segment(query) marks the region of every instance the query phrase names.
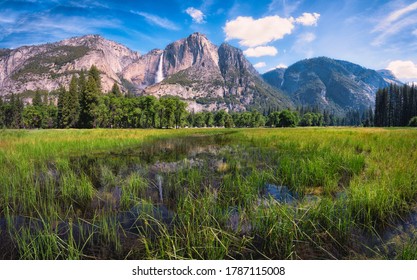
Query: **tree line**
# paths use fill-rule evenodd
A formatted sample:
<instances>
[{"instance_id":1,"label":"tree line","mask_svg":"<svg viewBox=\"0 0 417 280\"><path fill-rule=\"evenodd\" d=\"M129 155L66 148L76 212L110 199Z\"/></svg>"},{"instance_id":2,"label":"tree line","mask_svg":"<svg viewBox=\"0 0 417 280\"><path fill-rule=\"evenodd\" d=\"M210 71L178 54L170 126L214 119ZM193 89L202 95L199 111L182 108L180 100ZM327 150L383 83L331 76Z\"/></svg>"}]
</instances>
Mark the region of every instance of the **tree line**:
<instances>
[{"instance_id":1,"label":"tree line","mask_svg":"<svg viewBox=\"0 0 417 280\"><path fill-rule=\"evenodd\" d=\"M317 112L300 112L288 110L270 110L267 114L256 111L248 112L237 112L229 113L224 110L213 112L187 112L187 103L177 97L167 96L158 99L153 96L134 96L130 94L123 94L116 82L108 93L103 95L100 79L100 71L93 65L88 71L82 71L77 75L73 75L67 89L62 85L58 90L50 92L39 90L35 91L31 104L24 104L23 99L20 95L12 94L7 98L0 98L0 127L11 128L167 128L190 127L260 127L264 126L277 127L287 127L300 125L305 126L317 126L326 125L325 116Z\"/></svg>"},{"instance_id":2,"label":"tree line","mask_svg":"<svg viewBox=\"0 0 417 280\"><path fill-rule=\"evenodd\" d=\"M0 127L9 128L168 128L191 127L265 127L326 126L401 126L417 124L417 111L417 89L413 86L401 86L393 85L377 91L375 110L370 107L366 110L348 110L344 117L315 106L306 106L298 107L294 110L275 108L270 108L261 113L259 111L233 112L229 113L224 110L213 112L187 112L187 103L177 97L167 96L158 99L153 96L134 96L130 94L123 94L116 82L108 93L103 94L100 79L100 72L94 65L87 71L82 71L72 77L67 89L62 85L58 90L50 92L38 90L34 93L31 104L25 104L21 95L12 94L5 98L0 98Z\"/></svg>"},{"instance_id":3,"label":"tree line","mask_svg":"<svg viewBox=\"0 0 417 280\"><path fill-rule=\"evenodd\" d=\"M412 86L406 85L400 86L392 84L388 87L383 89L379 89L376 94L375 107L375 126L381 127L400 126L417 126L417 89L413 84Z\"/></svg>"}]
</instances>

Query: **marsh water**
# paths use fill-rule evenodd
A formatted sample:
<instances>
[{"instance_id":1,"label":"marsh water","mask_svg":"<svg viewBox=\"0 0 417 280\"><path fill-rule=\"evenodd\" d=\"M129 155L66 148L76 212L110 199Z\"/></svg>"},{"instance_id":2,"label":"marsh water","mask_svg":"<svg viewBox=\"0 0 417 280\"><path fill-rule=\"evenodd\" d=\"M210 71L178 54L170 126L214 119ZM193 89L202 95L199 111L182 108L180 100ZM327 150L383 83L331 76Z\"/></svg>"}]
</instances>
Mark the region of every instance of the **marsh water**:
<instances>
[{"instance_id":1,"label":"marsh water","mask_svg":"<svg viewBox=\"0 0 417 280\"><path fill-rule=\"evenodd\" d=\"M180 138L161 139L149 142L139 147L121 151L75 157L70 160L73 171L86 173L94 184L97 191L97 198L86 208L101 208L109 212L118 212L117 218L126 229L130 230L136 226L137 216L143 211L147 212L156 219L167 224L171 223L177 211L178 202L184 194L191 192L197 196L205 192L212 192L215 196L219 192L225 177L230 179L238 174L244 177L250 175L252 171L260 172L264 169L272 168L276 159L273 150L266 150L256 147L234 143L233 138L226 134L210 136L192 136ZM276 182L261 179L252 186L255 190L258 204L272 199L279 203L292 204L296 203L299 197L286 186L280 185ZM126 186L131 178L143 178L143 185L139 194L133 194L131 207L123 206L121 202ZM237 208L238 200L234 206L224 210L230 212L230 228L237 228L236 221L239 214ZM136 195L140 198L140 202L134 200ZM144 210L143 202L147 204Z\"/></svg>"}]
</instances>

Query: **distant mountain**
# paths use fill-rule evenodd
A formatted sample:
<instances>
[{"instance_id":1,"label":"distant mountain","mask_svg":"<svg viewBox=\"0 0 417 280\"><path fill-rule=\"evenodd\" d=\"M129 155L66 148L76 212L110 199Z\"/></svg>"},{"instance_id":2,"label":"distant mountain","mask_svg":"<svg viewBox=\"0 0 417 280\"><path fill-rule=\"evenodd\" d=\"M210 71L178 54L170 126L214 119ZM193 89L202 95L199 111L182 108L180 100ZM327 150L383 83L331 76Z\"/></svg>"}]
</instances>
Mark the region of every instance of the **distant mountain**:
<instances>
[{"instance_id":1,"label":"distant mountain","mask_svg":"<svg viewBox=\"0 0 417 280\"><path fill-rule=\"evenodd\" d=\"M277 88L281 88L282 85L284 80L284 75L287 68L276 68L272 70L263 74L262 76L265 81L271 85Z\"/></svg>"},{"instance_id":2,"label":"distant mountain","mask_svg":"<svg viewBox=\"0 0 417 280\"><path fill-rule=\"evenodd\" d=\"M261 109L270 106L284 108L293 106L292 101L278 89L272 87L264 81L258 73L246 59L241 50L223 43L219 48L213 44L203 34L195 33L188 37L169 44L164 50L155 49L142 56L122 45L96 35L89 35L81 37L76 37L55 43L35 46L26 46L11 50L4 49L0 51L0 94L19 93L29 90L43 89L50 90L56 89L61 85L67 86L73 74L77 74L83 69L89 69L94 63L101 72L102 87L104 91L109 91L114 83L118 83L124 90L128 90L137 94L151 94L158 97L166 95L178 96L189 103L189 109L194 111L223 109L238 111L254 108Z\"/></svg>"},{"instance_id":3,"label":"distant mountain","mask_svg":"<svg viewBox=\"0 0 417 280\"><path fill-rule=\"evenodd\" d=\"M342 113L349 109L364 109L375 104L375 94L378 88L387 87L391 81L399 82L388 70L377 72L349 62L340 60L336 60L324 57L301 60L286 69L276 69L263 74L263 78L273 86L278 89L280 89L285 93L298 105L311 105L332 110L336 112Z\"/></svg>"}]
</instances>

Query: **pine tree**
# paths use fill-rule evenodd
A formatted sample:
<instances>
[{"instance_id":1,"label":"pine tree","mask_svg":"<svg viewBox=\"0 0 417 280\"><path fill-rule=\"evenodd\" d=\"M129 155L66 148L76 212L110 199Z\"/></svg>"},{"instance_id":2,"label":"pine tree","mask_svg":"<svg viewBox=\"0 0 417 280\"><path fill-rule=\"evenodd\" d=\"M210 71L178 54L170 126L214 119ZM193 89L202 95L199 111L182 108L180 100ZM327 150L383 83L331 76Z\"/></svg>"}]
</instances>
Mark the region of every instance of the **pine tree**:
<instances>
[{"instance_id":1,"label":"pine tree","mask_svg":"<svg viewBox=\"0 0 417 280\"><path fill-rule=\"evenodd\" d=\"M61 85L58 91L57 111L57 127L59 128L63 128L64 126L64 111L66 107L66 94L67 96L66 89L62 86Z\"/></svg>"},{"instance_id":2,"label":"pine tree","mask_svg":"<svg viewBox=\"0 0 417 280\"><path fill-rule=\"evenodd\" d=\"M80 105L79 126L82 128L92 128L94 123L94 112L95 108L98 104L99 92L96 81L91 74L89 76L85 88L80 97Z\"/></svg>"},{"instance_id":3,"label":"pine tree","mask_svg":"<svg viewBox=\"0 0 417 280\"><path fill-rule=\"evenodd\" d=\"M67 127L76 127L76 126L78 122L80 110L78 84L77 77L73 76L70 83L69 90L67 94L68 95L67 99L68 103L67 105L68 109L68 113L66 121Z\"/></svg>"},{"instance_id":4,"label":"pine tree","mask_svg":"<svg viewBox=\"0 0 417 280\"><path fill-rule=\"evenodd\" d=\"M97 90L100 91L101 91L101 85L100 72L96 66L94 65L92 65L90 69L88 74L88 78L93 78L96 84Z\"/></svg>"},{"instance_id":5,"label":"pine tree","mask_svg":"<svg viewBox=\"0 0 417 280\"><path fill-rule=\"evenodd\" d=\"M2 97L0 95L0 128L3 128L5 125L5 107L4 102Z\"/></svg>"},{"instance_id":6,"label":"pine tree","mask_svg":"<svg viewBox=\"0 0 417 280\"><path fill-rule=\"evenodd\" d=\"M122 97L122 93L117 83L114 83L112 87L111 92L115 97Z\"/></svg>"},{"instance_id":7,"label":"pine tree","mask_svg":"<svg viewBox=\"0 0 417 280\"><path fill-rule=\"evenodd\" d=\"M33 99L32 100L32 105L35 106L42 106L43 104L42 99L42 95L40 90L39 89L35 91L35 95Z\"/></svg>"}]
</instances>

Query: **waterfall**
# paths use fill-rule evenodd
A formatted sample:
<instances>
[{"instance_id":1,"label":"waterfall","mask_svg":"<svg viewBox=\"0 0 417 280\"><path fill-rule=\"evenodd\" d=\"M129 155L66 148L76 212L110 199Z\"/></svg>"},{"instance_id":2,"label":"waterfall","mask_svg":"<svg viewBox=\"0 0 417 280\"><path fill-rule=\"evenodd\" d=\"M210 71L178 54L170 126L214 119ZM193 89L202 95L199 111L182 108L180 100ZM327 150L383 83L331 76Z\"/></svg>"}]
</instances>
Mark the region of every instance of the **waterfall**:
<instances>
[{"instance_id":1,"label":"waterfall","mask_svg":"<svg viewBox=\"0 0 417 280\"><path fill-rule=\"evenodd\" d=\"M163 60L164 54L163 51L160 57L157 71L155 81L155 83L159 83L160 82L164 79L163 72Z\"/></svg>"}]
</instances>

